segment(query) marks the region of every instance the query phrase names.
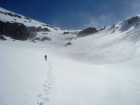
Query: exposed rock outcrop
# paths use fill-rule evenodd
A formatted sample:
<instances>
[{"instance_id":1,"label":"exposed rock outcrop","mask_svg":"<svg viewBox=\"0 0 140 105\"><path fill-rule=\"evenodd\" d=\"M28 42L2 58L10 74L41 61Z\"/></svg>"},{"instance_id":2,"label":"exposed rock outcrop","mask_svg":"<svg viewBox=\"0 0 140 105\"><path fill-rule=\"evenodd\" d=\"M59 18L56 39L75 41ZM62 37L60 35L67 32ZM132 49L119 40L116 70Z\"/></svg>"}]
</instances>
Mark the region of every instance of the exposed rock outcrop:
<instances>
[{"instance_id":1,"label":"exposed rock outcrop","mask_svg":"<svg viewBox=\"0 0 140 105\"><path fill-rule=\"evenodd\" d=\"M69 34L71 32L64 32L63 35L65 34Z\"/></svg>"},{"instance_id":2,"label":"exposed rock outcrop","mask_svg":"<svg viewBox=\"0 0 140 105\"><path fill-rule=\"evenodd\" d=\"M9 36L14 39L21 40L27 40L30 36L31 33L30 33L24 24L20 23L13 23L0 21L0 34Z\"/></svg>"},{"instance_id":3,"label":"exposed rock outcrop","mask_svg":"<svg viewBox=\"0 0 140 105\"><path fill-rule=\"evenodd\" d=\"M0 35L0 40L7 40L4 36Z\"/></svg>"},{"instance_id":4,"label":"exposed rock outcrop","mask_svg":"<svg viewBox=\"0 0 140 105\"><path fill-rule=\"evenodd\" d=\"M21 17L20 15L8 12L4 12L0 11L0 13L11 16L12 17L22 18Z\"/></svg>"},{"instance_id":5,"label":"exposed rock outcrop","mask_svg":"<svg viewBox=\"0 0 140 105\"><path fill-rule=\"evenodd\" d=\"M33 26L32 27L28 27L28 30L32 32L35 31L39 32L42 31L51 31L47 28L37 27L37 28Z\"/></svg>"},{"instance_id":6,"label":"exposed rock outcrop","mask_svg":"<svg viewBox=\"0 0 140 105\"><path fill-rule=\"evenodd\" d=\"M70 43L69 41L68 44L67 42L65 46L72 45L71 41Z\"/></svg>"},{"instance_id":7,"label":"exposed rock outcrop","mask_svg":"<svg viewBox=\"0 0 140 105\"><path fill-rule=\"evenodd\" d=\"M137 16L133 17L127 20L128 24L133 24L131 23L136 22L140 19L138 18L140 17Z\"/></svg>"},{"instance_id":8,"label":"exposed rock outcrop","mask_svg":"<svg viewBox=\"0 0 140 105\"><path fill-rule=\"evenodd\" d=\"M52 39L48 37L42 37L44 38L40 39L40 41L45 41L46 40L50 41Z\"/></svg>"},{"instance_id":9,"label":"exposed rock outcrop","mask_svg":"<svg viewBox=\"0 0 140 105\"><path fill-rule=\"evenodd\" d=\"M83 30L78 33L78 37L80 37L88 35L93 34L97 32L97 29L93 27L88 27L90 28L87 28Z\"/></svg>"}]
</instances>

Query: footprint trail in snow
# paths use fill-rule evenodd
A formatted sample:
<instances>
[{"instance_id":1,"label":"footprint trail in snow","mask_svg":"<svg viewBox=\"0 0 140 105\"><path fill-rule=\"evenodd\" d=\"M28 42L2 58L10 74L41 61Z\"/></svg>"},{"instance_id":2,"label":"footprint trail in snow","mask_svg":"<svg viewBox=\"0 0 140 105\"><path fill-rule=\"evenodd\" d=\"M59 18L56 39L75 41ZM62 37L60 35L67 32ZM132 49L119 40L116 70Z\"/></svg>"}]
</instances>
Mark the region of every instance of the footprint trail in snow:
<instances>
[{"instance_id":1,"label":"footprint trail in snow","mask_svg":"<svg viewBox=\"0 0 140 105\"><path fill-rule=\"evenodd\" d=\"M47 77L45 81L44 80L44 84L42 84L43 90L42 88L42 93L37 94L37 97L41 99L43 101L38 101L37 104L39 105L43 105L47 104L50 100L49 94L50 96L51 92L52 88L53 90L54 78L52 71L51 63L49 61L48 63L48 71L46 77Z\"/></svg>"}]
</instances>

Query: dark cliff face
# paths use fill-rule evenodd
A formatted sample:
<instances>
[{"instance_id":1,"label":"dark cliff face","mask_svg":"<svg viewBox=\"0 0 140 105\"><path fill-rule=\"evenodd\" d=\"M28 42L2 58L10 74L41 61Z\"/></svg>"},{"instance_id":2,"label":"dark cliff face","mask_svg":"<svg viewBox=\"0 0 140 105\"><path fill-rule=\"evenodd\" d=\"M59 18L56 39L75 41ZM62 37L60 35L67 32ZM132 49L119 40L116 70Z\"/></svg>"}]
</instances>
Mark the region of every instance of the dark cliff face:
<instances>
[{"instance_id":1,"label":"dark cliff face","mask_svg":"<svg viewBox=\"0 0 140 105\"><path fill-rule=\"evenodd\" d=\"M36 31L36 32L45 31L49 32L50 30L48 28L44 28L38 27L37 28L33 26L31 27L27 27L29 31L33 32Z\"/></svg>"},{"instance_id":2,"label":"dark cliff face","mask_svg":"<svg viewBox=\"0 0 140 105\"><path fill-rule=\"evenodd\" d=\"M127 20L128 24L131 24L140 20L138 16L134 16L136 17L131 17L131 18Z\"/></svg>"},{"instance_id":3,"label":"dark cliff face","mask_svg":"<svg viewBox=\"0 0 140 105\"><path fill-rule=\"evenodd\" d=\"M10 37L14 39L21 40L27 40L30 36L31 34L28 30L24 24L20 23L13 23L0 21L0 35L5 35Z\"/></svg>"},{"instance_id":4,"label":"dark cliff face","mask_svg":"<svg viewBox=\"0 0 140 105\"><path fill-rule=\"evenodd\" d=\"M26 27L24 24L20 23L13 23L0 21L0 35L5 35L17 40L26 40L34 35L33 34L32 32L48 31L51 31L47 28L45 28L37 27L37 28L33 26L34 27Z\"/></svg>"},{"instance_id":5,"label":"dark cliff face","mask_svg":"<svg viewBox=\"0 0 140 105\"><path fill-rule=\"evenodd\" d=\"M92 34L97 32L97 29L93 27L88 27L90 28L87 28L83 30L78 33L78 37L80 37Z\"/></svg>"}]
</instances>

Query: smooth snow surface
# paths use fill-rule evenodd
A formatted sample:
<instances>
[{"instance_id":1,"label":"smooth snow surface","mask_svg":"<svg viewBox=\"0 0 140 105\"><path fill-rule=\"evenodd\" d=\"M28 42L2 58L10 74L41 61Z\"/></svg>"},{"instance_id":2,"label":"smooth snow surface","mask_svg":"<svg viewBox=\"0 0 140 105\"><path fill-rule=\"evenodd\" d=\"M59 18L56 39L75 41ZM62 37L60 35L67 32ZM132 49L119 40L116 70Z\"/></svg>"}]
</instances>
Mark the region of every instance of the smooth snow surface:
<instances>
[{"instance_id":1,"label":"smooth snow surface","mask_svg":"<svg viewBox=\"0 0 140 105\"><path fill-rule=\"evenodd\" d=\"M40 43L33 43L26 41L27 42L17 41L13 41L9 39L8 41L0 41L0 74L0 105L60 105L139 105L140 103L139 96L140 98L140 76L139 78L140 73L139 68L140 59L135 60L124 63L117 64L111 65L95 65L79 62L62 57L57 56L57 54L51 53L49 49L44 44ZM49 59L45 62L44 56L46 53Z\"/></svg>"}]
</instances>

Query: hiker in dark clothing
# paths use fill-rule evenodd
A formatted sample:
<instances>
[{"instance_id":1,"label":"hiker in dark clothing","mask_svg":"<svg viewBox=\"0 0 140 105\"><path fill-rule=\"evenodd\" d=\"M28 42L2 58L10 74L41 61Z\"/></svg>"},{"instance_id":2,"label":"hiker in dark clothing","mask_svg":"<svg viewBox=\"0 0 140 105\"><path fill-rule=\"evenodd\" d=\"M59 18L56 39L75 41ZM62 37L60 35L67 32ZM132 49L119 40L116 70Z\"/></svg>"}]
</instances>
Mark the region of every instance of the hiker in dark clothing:
<instances>
[{"instance_id":1,"label":"hiker in dark clothing","mask_svg":"<svg viewBox=\"0 0 140 105\"><path fill-rule=\"evenodd\" d=\"M47 56L45 54L44 58L45 56L45 60L47 60Z\"/></svg>"}]
</instances>

